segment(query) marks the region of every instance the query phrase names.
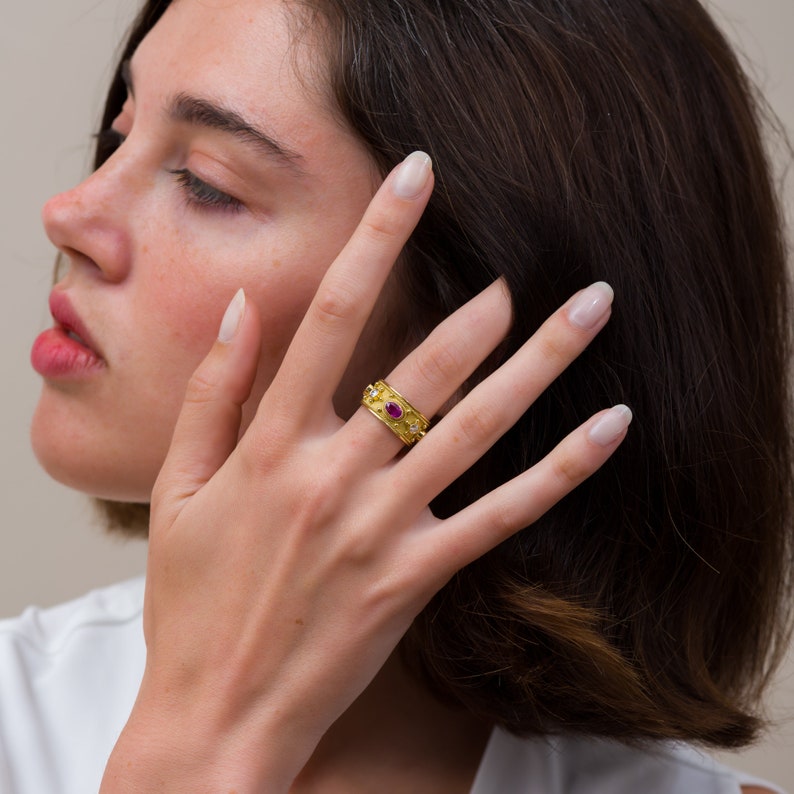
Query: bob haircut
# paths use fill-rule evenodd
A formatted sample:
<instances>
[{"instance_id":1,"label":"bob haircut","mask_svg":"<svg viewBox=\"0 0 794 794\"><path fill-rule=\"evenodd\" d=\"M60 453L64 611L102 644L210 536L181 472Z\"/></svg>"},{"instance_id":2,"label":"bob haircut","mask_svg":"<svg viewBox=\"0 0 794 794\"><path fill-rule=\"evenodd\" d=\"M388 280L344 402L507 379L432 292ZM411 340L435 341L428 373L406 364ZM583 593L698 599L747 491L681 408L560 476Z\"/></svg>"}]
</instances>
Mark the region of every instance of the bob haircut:
<instances>
[{"instance_id":1,"label":"bob haircut","mask_svg":"<svg viewBox=\"0 0 794 794\"><path fill-rule=\"evenodd\" d=\"M405 302L400 341L414 345L438 321L501 275L513 296L514 322L510 337L464 388L469 388L515 349L573 292L600 278L613 285L617 297L612 320L596 340L486 456L433 502L436 515L448 515L532 464L568 431L602 407L622 400L633 407L636 420L620 451L596 474L537 522L458 573L420 614L401 645L405 658L436 694L518 734L578 732L632 741L672 737L725 748L750 742L759 728L758 696L786 646L792 546L792 467L790 401L791 314L781 217L760 132L763 113L732 51L698 0L286 0L298 35L310 34L327 56L317 70L342 122L357 133L384 174L414 148L428 150L435 163L438 187L394 274ZM170 2L147 0L120 57L127 59ZM117 70L107 99L102 128L108 128L124 102L125 86ZM130 527L146 507L107 506L110 515ZM96 167L113 152L100 135Z\"/></svg>"}]
</instances>

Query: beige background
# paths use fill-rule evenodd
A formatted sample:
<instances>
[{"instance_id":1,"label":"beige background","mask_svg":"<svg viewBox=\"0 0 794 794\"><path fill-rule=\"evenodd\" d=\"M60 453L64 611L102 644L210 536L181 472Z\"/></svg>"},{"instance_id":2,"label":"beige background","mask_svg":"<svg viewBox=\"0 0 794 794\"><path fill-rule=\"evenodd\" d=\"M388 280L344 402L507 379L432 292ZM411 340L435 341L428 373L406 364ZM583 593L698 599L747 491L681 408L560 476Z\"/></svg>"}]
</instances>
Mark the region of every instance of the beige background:
<instances>
[{"instance_id":1,"label":"beige background","mask_svg":"<svg viewBox=\"0 0 794 794\"><path fill-rule=\"evenodd\" d=\"M28 446L27 427L39 384L27 361L31 340L49 321L46 307L53 253L39 225L38 212L47 195L71 186L86 170L89 142L115 46L138 4L133 0L35 0L7 4L0 29L0 105L2 117L0 156L3 189L0 193L0 357L3 375L0 384L0 502L4 507L0 553L0 615L14 614L29 603L52 604L96 586L144 571L144 544L111 541L98 529L86 500L49 481L38 468ZM714 0L713 6L724 25L753 63L754 74L789 130L794 131L794 0ZM733 762L771 778L794 791L794 661L770 696L770 704L781 723L765 741Z\"/></svg>"}]
</instances>

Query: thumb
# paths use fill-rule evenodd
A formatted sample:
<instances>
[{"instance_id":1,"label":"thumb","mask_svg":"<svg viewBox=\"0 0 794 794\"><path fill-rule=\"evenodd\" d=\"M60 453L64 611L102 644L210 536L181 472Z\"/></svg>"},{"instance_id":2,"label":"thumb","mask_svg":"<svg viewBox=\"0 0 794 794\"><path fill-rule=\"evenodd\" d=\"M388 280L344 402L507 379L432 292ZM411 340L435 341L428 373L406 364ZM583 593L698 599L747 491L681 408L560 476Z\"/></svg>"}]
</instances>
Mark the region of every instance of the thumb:
<instances>
[{"instance_id":1,"label":"thumb","mask_svg":"<svg viewBox=\"0 0 794 794\"><path fill-rule=\"evenodd\" d=\"M188 382L184 402L176 424L169 451L155 485L152 502L167 503L174 509L179 509L184 501L194 495L220 468L234 449L238 439L243 405L250 395L258 363L261 333L257 308L247 300L241 288L233 298L224 315L218 337L209 353L195 371Z\"/></svg>"}]
</instances>

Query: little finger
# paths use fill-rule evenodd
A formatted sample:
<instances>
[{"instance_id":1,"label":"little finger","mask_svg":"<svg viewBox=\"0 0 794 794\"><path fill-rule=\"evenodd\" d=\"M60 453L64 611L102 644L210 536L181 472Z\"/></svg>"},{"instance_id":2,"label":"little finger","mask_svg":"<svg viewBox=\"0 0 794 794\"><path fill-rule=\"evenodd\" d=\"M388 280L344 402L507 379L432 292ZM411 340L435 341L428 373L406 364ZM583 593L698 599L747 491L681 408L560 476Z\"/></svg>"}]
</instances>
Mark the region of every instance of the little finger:
<instances>
[{"instance_id":1,"label":"little finger","mask_svg":"<svg viewBox=\"0 0 794 794\"><path fill-rule=\"evenodd\" d=\"M567 436L544 458L529 469L486 495L423 535L422 542L428 545L428 553L444 560L448 566L444 573L445 578L485 553L516 532L532 524L566 495L601 467L623 441L633 416L631 411L626 405L618 405L594 416Z\"/></svg>"}]
</instances>

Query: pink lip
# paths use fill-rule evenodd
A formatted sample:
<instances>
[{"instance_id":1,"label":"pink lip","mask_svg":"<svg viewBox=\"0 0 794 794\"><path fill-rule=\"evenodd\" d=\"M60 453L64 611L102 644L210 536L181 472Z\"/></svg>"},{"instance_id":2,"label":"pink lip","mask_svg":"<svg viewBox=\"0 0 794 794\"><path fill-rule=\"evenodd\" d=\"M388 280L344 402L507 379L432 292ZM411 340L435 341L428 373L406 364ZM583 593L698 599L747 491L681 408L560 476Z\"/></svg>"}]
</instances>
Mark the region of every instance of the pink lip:
<instances>
[{"instance_id":1,"label":"pink lip","mask_svg":"<svg viewBox=\"0 0 794 794\"><path fill-rule=\"evenodd\" d=\"M105 366L105 362L82 321L72 306L67 294L56 290L51 293L49 303L51 313L56 323L55 327L45 331L36 338L31 351L31 362L34 369L45 378L56 379L73 379L86 376Z\"/></svg>"}]
</instances>

